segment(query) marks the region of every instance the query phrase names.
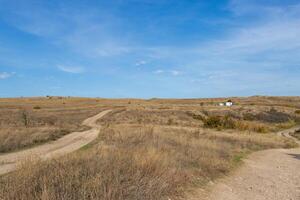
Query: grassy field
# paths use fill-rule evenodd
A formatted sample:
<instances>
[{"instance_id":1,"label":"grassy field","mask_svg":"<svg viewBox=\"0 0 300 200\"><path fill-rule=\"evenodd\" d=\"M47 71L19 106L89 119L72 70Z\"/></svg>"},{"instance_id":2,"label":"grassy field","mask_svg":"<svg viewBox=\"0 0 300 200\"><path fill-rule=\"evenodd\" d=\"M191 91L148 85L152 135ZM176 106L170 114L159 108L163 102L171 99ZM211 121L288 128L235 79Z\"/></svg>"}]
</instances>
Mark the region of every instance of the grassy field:
<instances>
[{"instance_id":1,"label":"grassy field","mask_svg":"<svg viewBox=\"0 0 300 200\"><path fill-rule=\"evenodd\" d=\"M197 187L203 187L209 182L229 172L241 163L242 158L253 151L271 148L287 148L296 146L293 142L279 137L270 132L290 127L299 122L300 97L251 97L249 98L231 98L236 105L230 108L217 106L217 103L227 99L153 99L149 100L127 99L112 100L106 99L60 98L14 99L0 99L1 128L0 137L0 147L2 152L14 151L37 144L36 140L37 134L42 134L43 142L55 139L72 131L87 128L81 126L80 122L84 119L108 108L113 109L112 113L97 122L103 126L96 141L77 152L58 159L46 161L29 161L20 166L22 170L0 177L0 199L105 199L109 200L124 199L180 199ZM25 125L23 113L24 109L28 114L29 123Z\"/></svg>"},{"instance_id":2,"label":"grassy field","mask_svg":"<svg viewBox=\"0 0 300 200\"><path fill-rule=\"evenodd\" d=\"M75 131L79 131L87 129L87 127L81 126L81 122L85 119L96 114L105 109L109 104L104 100L100 104L97 99L77 98L70 98L52 97L50 98L34 98L4 99L0 99L0 153L14 151L47 142L48 141L57 139L68 133Z\"/></svg>"}]
</instances>

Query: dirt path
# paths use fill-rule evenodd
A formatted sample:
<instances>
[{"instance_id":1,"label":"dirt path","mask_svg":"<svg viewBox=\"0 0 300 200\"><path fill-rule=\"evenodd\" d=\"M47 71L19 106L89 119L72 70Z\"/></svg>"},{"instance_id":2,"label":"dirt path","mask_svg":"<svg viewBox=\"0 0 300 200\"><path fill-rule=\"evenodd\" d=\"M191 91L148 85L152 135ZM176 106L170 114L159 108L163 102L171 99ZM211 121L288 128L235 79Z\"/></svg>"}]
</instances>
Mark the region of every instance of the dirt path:
<instances>
[{"instance_id":1,"label":"dirt path","mask_svg":"<svg viewBox=\"0 0 300 200\"><path fill-rule=\"evenodd\" d=\"M202 194L196 195L197 197L190 198L194 200L198 199L213 200L300 200L300 148L296 148L294 149L279 149L267 150L254 153L244 160L243 166L236 171L216 183L217 184L211 183L209 194L205 194L203 190L198 192ZM291 137L289 133L300 128L299 126L291 129L280 132L277 134L286 137ZM298 145L299 141L297 141Z\"/></svg>"},{"instance_id":2,"label":"dirt path","mask_svg":"<svg viewBox=\"0 0 300 200\"><path fill-rule=\"evenodd\" d=\"M96 123L96 121L111 111L112 110L106 110L88 119L84 120L82 124L91 127L91 129L86 131L80 132L74 132L67 135L57 140L29 149L12 153L8 153L0 156L0 175L10 172L16 169L19 163L30 157L38 157L42 159L47 159L60 156L77 150L94 140L98 136L101 126Z\"/></svg>"}]
</instances>

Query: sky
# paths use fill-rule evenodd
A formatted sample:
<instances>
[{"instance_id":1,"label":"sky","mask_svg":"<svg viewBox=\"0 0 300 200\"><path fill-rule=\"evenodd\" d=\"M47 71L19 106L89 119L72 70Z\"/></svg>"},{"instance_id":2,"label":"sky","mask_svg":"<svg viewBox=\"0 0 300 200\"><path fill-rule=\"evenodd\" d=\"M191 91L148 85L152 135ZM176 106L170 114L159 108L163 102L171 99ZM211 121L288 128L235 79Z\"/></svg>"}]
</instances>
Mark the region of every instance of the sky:
<instances>
[{"instance_id":1,"label":"sky","mask_svg":"<svg viewBox=\"0 0 300 200\"><path fill-rule=\"evenodd\" d=\"M188 0L43 0L0 0L0 97L39 96L53 95L60 96L75 96L121 98L189 98L264 95L300 96L300 0Z\"/></svg>"}]
</instances>

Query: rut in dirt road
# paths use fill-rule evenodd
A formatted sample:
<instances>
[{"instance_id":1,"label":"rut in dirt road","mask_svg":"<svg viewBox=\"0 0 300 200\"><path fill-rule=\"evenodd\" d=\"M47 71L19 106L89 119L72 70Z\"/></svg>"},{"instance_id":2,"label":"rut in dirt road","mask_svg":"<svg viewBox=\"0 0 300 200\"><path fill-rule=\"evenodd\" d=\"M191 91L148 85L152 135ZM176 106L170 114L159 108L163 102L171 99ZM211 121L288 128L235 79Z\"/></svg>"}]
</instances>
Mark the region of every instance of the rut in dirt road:
<instances>
[{"instance_id":1,"label":"rut in dirt road","mask_svg":"<svg viewBox=\"0 0 300 200\"><path fill-rule=\"evenodd\" d=\"M86 145L95 139L96 139L100 130L101 126L97 124L96 121L112 111L110 110L105 110L98 114L85 120L84 120L82 124L91 127L91 129L86 131L80 132L74 132L67 135L57 140L32 148L16 152L4 154L5 155L0 155L0 175L13 171L17 168L18 164L25 160L29 158L39 158L43 160L56 157L70 153L75 151Z\"/></svg>"},{"instance_id":2,"label":"rut in dirt road","mask_svg":"<svg viewBox=\"0 0 300 200\"><path fill-rule=\"evenodd\" d=\"M248 158L244 160L243 166L236 171L231 175L218 181L214 184L213 182L208 194L203 194L203 190L201 196L190 198L194 200L198 199L215 200L300 200L300 148L295 148L293 149L275 149L262 151L251 154ZM294 128L279 132L278 135L285 137L292 137L288 134L300 128L299 126ZM297 141L298 145L299 141Z\"/></svg>"}]
</instances>

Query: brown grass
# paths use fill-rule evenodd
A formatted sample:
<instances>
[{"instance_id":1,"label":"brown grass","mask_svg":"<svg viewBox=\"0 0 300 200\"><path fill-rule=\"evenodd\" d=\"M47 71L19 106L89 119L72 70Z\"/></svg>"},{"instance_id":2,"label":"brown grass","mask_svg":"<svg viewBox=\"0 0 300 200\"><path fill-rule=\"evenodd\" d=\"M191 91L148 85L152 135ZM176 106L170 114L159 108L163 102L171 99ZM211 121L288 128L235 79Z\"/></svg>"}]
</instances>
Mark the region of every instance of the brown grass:
<instances>
[{"instance_id":1,"label":"brown grass","mask_svg":"<svg viewBox=\"0 0 300 200\"><path fill-rule=\"evenodd\" d=\"M1 129L0 140L0 145L1 143L0 149L0 153L10 152L13 151L34 145L42 144L43 143L60 138L60 137L69 133L69 130L66 130L53 127L30 127L25 130L22 128L11 128Z\"/></svg>"},{"instance_id":2,"label":"brown grass","mask_svg":"<svg viewBox=\"0 0 300 200\"><path fill-rule=\"evenodd\" d=\"M98 121L103 127L97 140L80 151L55 160L47 161L27 162L20 166L20 170L0 177L0 199L40 199L44 200L65 199L81 199L128 200L147 199L151 200L170 199L183 199L186 193L229 172L237 166L245 155L253 151L271 148L287 148L296 146L290 141L270 133L262 134L257 132L266 132L290 126L292 122L271 123L261 120L243 120L243 113L249 112L255 114L269 111L273 106L277 110L292 116L299 105L296 98L282 98L252 97L248 98L233 99L240 105L230 108L221 108L214 105L221 99L187 100L166 100L154 99L145 101L131 99L117 100L95 99L49 99L21 101L17 100L0 103L0 113L5 113L11 117L0 116L7 123L1 123L0 146L9 138L8 147L18 141L15 147L5 151L21 148L20 142L32 144L36 135L43 133L43 127L45 131L41 138L51 136L51 132L59 131L67 126L69 130L81 128L78 124L84 119L104 109L113 108L115 112ZM213 129L209 127L205 128L205 120L214 115L220 116L222 128ZM20 113L25 108L31 119L27 128L20 121ZM21 128L16 132L11 131L17 127ZM48 123L49 118L53 120L54 124ZM33 109L36 104L41 109ZM26 137L28 131L30 137Z\"/></svg>"},{"instance_id":3,"label":"brown grass","mask_svg":"<svg viewBox=\"0 0 300 200\"><path fill-rule=\"evenodd\" d=\"M241 134L204 132L173 129L143 127L116 125L103 129L99 138L99 143L88 149L79 153L53 161L35 163L29 162L18 172L0 178L0 199L105 199L109 200L114 199L178 199L184 196L185 192L196 186L200 186L230 171L245 152L267 148L282 147L291 147L293 144L270 135L250 134Z\"/></svg>"},{"instance_id":4,"label":"brown grass","mask_svg":"<svg viewBox=\"0 0 300 200\"><path fill-rule=\"evenodd\" d=\"M101 105L94 99L52 99L39 98L35 99L0 99L0 153L8 152L17 150L35 145L41 144L49 141L57 139L73 131L81 131L87 129L87 127L81 126L81 122L85 119L96 114L105 108L105 105Z\"/></svg>"},{"instance_id":5,"label":"brown grass","mask_svg":"<svg viewBox=\"0 0 300 200\"><path fill-rule=\"evenodd\" d=\"M292 133L291 134L291 135L299 140L300 140L300 130L298 130Z\"/></svg>"}]
</instances>

